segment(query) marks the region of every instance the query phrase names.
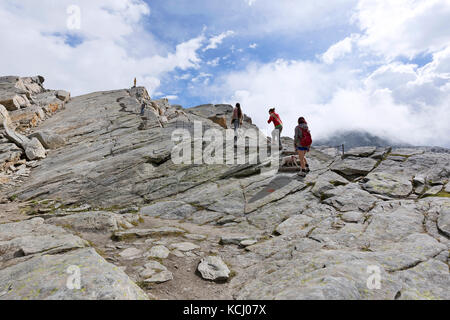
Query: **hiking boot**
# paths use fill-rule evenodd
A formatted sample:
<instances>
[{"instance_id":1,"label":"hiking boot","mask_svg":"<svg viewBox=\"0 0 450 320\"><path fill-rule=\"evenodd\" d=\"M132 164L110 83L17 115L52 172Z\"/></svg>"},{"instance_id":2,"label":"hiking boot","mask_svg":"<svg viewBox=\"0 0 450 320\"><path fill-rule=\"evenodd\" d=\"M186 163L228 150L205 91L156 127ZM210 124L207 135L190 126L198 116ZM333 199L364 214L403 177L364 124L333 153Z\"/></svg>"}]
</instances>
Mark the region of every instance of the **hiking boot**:
<instances>
[{"instance_id":1,"label":"hiking boot","mask_svg":"<svg viewBox=\"0 0 450 320\"><path fill-rule=\"evenodd\" d=\"M305 177L306 175L306 171L301 170L301 171L296 174L300 177Z\"/></svg>"}]
</instances>

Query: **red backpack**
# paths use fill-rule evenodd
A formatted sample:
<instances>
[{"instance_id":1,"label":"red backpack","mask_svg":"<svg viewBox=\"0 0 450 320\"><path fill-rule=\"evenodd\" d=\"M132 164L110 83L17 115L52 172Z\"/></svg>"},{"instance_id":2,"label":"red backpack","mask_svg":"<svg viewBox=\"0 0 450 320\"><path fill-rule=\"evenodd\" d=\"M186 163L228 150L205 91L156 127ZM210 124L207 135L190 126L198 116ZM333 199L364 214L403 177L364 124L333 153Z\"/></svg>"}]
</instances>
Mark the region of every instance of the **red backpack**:
<instances>
[{"instance_id":1,"label":"red backpack","mask_svg":"<svg viewBox=\"0 0 450 320\"><path fill-rule=\"evenodd\" d=\"M301 146L306 147L307 147L311 146L312 142L312 140L311 135L308 129L300 128L302 131L302 139L300 141Z\"/></svg>"}]
</instances>

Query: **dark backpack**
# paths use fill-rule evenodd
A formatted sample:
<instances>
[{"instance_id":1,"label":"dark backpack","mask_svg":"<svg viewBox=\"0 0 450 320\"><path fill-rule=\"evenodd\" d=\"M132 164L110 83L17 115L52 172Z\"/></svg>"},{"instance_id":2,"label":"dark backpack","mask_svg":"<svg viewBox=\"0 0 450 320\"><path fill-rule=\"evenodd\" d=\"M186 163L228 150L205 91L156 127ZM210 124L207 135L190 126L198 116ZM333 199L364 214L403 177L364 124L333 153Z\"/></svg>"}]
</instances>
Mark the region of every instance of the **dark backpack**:
<instances>
[{"instance_id":1,"label":"dark backpack","mask_svg":"<svg viewBox=\"0 0 450 320\"><path fill-rule=\"evenodd\" d=\"M302 130L302 137L300 141L301 146L306 147L307 147L311 146L312 142L311 134L310 134L309 130L303 128L299 128Z\"/></svg>"}]
</instances>

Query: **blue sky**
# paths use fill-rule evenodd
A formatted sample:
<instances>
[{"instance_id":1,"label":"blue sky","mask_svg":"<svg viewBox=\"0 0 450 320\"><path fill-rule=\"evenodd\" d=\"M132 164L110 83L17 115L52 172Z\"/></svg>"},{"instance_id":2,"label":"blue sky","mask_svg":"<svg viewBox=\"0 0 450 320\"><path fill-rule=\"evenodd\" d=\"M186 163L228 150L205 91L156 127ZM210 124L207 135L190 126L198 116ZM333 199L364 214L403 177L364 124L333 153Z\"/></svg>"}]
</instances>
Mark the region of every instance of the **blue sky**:
<instances>
[{"instance_id":1,"label":"blue sky","mask_svg":"<svg viewBox=\"0 0 450 320\"><path fill-rule=\"evenodd\" d=\"M331 135L338 130L362 129L379 136L419 145L450 146L450 106L450 4L448 0L340 0L328 1L306 0L130 0L41 0L37 6L34 0L0 0L0 41L4 44L0 53L0 69L2 73L24 76L39 74L45 76L47 88L66 89L77 95L97 91L130 87L135 76L139 84L146 87L153 98L168 97L171 103L189 107L206 103L241 103L245 111L264 132L272 130L266 123L268 106L276 107L284 122L286 135L293 131L297 117L306 116L314 137L320 138Z\"/></svg>"},{"instance_id":2,"label":"blue sky","mask_svg":"<svg viewBox=\"0 0 450 320\"><path fill-rule=\"evenodd\" d=\"M247 26L251 23L252 15L255 15L253 8L244 1L211 1L205 11L205 1L146 1L151 8L151 14L143 19L143 23L155 36L161 42L175 46L179 43L203 34L207 37L213 37L231 31L235 32L224 39L214 50L200 51L199 56L203 62L199 69L186 72L175 70L166 75L162 81L163 95L178 96L173 101L182 105L188 107L210 102L210 95L206 97L197 90L188 90L192 80L201 75L212 75L208 77L203 77L202 80L211 79L225 73L244 69L250 62L269 63L279 59L290 60L317 60L317 54L325 52L331 45L344 38L357 30L357 26L349 25L346 20L321 26L317 29L280 30L276 32L246 30ZM178 79L187 74L192 75L187 79ZM343 14L350 17L351 10ZM198 81L194 84L198 89Z\"/></svg>"}]
</instances>

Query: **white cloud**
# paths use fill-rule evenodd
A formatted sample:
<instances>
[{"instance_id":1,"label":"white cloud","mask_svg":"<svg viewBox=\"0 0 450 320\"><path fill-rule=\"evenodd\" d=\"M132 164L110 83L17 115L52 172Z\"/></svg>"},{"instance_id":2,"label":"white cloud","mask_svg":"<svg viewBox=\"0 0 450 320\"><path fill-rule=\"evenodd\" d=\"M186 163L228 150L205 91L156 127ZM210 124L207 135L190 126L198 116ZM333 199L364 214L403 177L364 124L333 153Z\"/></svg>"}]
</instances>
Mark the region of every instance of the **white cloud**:
<instances>
[{"instance_id":1,"label":"white cloud","mask_svg":"<svg viewBox=\"0 0 450 320\"><path fill-rule=\"evenodd\" d=\"M200 72L197 76L191 79L191 81L195 83L198 82L203 79L204 82L203 83L205 84L209 83L209 78L213 76L213 75L208 73Z\"/></svg>"},{"instance_id":2,"label":"white cloud","mask_svg":"<svg viewBox=\"0 0 450 320\"><path fill-rule=\"evenodd\" d=\"M306 61L278 61L265 64L251 64L243 71L231 72L216 80L210 88L212 97L220 97L229 102L239 101L258 126L269 129L266 123L266 114L269 106L276 107L285 123L285 135L292 135L298 116L306 116L316 138L324 137L338 130L353 129L365 130L380 136L418 145L438 145L450 147L450 136L448 126L450 122L450 111L448 105L450 96L450 2L443 0L415 0L383 1L360 0L353 17L361 29L361 34L353 34L333 45L316 62ZM401 56L412 59L423 53L432 55L432 61L422 66L395 60Z\"/></svg>"},{"instance_id":3,"label":"white cloud","mask_svg":"<svg viewBox=\"0 0 450 320\"><path fill-rule=\"evenodd\" d=\"M169 100L169 101L173 100L177 100L178 98L178 96L176 95L167 95L162 98L164 98Z\"/></svg>"},{"instance_id":4,"label":"white cloud","mask_svg":"<svg viewBox=\"0 0 450 320\"><path fill-rule=\"evenodd\" d=\"M42 0L37 7L34 1L26 0L19 3L0 2L0 35L2 43L0 66L2 73L22 76L40 74L46 78L46 87L68 89L75 95L95 91L117 89L131 86L133 78L137 77L139 85L146 85L151 94L160 86L160 79L165 73L178 69L184 70L198 68L201 61L197 53L203 45L205 38L200 36L177 45L174 50L155 40L152 34L143 29L140 21L150 14L150 9L146 3L140 0L116 0L80 1L81 15L81 29L76 31L67 30L67 17L66 8L73 2ZM82 40L80 44L74 47L69 45L66 40L68 36L75 37Z\"/></svg>"},{"instance_id":5,"label":"white cloud","mask_svg":"<svg viewBox=\"0 0 450 320\"><path fill-rule=\"evenodd\" d=\"M176 75L173 77L177 80L186 80L190 78L191 78L191 74L187 73L181 75L180 76Z\"/></svg>"},{"instance_id":6,"label":"white cloud","mask_svg":"<svg viewBox=\"0 0 450 320\"><path fill-rule=\"evenodd\" d=\"M249 48L252 49L256 49L258 45L257 43L253 43L249 45Z\"/></svg>"},{"instance_id":7,"label":"white cloud","mask_svg":"<svg viewBox=\"0 0 450 320\"><path fill-rule=\"evenodd\" d=\"M272 106L276 108L285 124L284 134L292 137L297 118L304 115L309 122L313 135L316 139L327 136L338 130L353 129L365 130L385 138L391 138L418 145L433 145L450 146L450 137L448 127L450 116L448 105L450 98L450 87L448 79L438 85L429 81L430 77L429 69L440 69L450 56L436 55L433 62L421 68L414 65L393 64L381 68L366 77L344 65L338 67L317 62L280 60L269 64L253 64L243 71L230 73L216 80L209 90L213 96L217 96L230 103L239 101L247 114L252 117L257 125L268 133L271 128L266 122L268 107ZM427 92L440 91L439 98L427 97ZM441 78L445 75L444 69L440 75L433 74L432 79ZM406 93L418 91L415 96Z\"/></svg>"},{"instance_id":8,"label":"white cloud","mask_svg":"<svg viewBox=\"0 0 450 320\"><path fill-rule=\"evenodd\" d=\"M220 59L222 58L218 57L214 59L206 62L206 64L214 67L219 65Z\"/></svg>"},{"instance_id":9,"label":"white cloud","mask_svg":"<svg viewBox=\"0 0 450 320\"><path fill-rule=\"evenodd\" d=\"M234 31L230 30L227 31L222 33L209 39L209 44L202 50L205 51L212 49L216 49L223 41L226 38L233 35L234 33Z\"/></svg>"},{"instance_id":10,"label":"white cloud","mask_svg":"<svg viewBox=\"0 0 450 320\"><path fill-rule=\"evenodd\" d=\"M385 0L376 1L370 0L360 0L358 4L356 12L353 18L364 32L364 36L358 42L359 46L383 55L391 60L398 56L403 56L412 58L420 53L431 53L439 51L446 47L450 40L450 1L446 0L395 0L397 1Z\"/></svg>"},{"instance_id":11,"label":"white cloud","mask_svg":"<svg viewBox=\"0 0 450 320\"><path fill-rule=\"evenodd\" d=\"M358 36L356 35L350 37L346 37L345 39L338 42L330 47L322 56L323 61L327 64L332 64L336 60L341 58L347 54L352 52L353 44L353 43Z\"/></svg>"},{"instance_id":12,"label":"white cloud","mask_svg":"<svg viewBox=\"0 0 450 320\"><path fill-rule=\"evenodd\" d=\"M260 0L252 2L250 12L244 11L240 17L242 20L241 26L245 26L241 29L236 30L242 33L259 36L270 33L274 33L297 34L308 31L326 28L332 26L347 24L353 8L358 0L338 0L323 2L312 0L292 1L294 0L280 0L276 1L270 0ZM251 20L251 24L246 23Z\"/></svg>"}]
</instances>

